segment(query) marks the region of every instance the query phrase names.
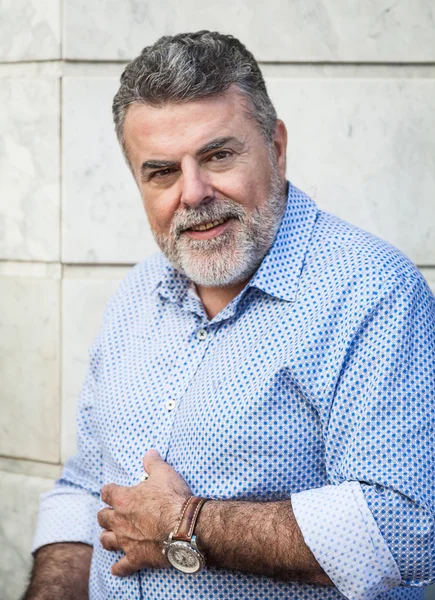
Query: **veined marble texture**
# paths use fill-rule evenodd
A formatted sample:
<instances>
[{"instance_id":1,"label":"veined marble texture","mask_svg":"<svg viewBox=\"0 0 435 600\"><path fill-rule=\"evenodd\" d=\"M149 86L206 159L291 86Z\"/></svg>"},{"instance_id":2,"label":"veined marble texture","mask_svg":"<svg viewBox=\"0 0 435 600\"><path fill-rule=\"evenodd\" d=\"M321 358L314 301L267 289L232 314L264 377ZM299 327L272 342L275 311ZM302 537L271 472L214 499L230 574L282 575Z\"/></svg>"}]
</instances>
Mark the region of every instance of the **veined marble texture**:
<instances>
[{"instance_id":1,"label":"veined marble texture","mask_svg":"<svg viewBox=\"0 0 435 600\"><path fill-rule=\"evenodd\" d=\"M0 570L1 596L2 600L18 600L26 587L32 563L32 558L30 553L36 522L40 494L49 490L53 484L53 480L0 471L0 514L2 515L0 531Z\"/></svg>"},{"instance_id":2,"label":"veined marble texture","mask_svg":"<svg viewBox=\"0 0 435 600\"><path fill-rule=\"evenodd\" d=\"M61 27L60 10L61 0L0 0L0 62L6 62L60 59L61 45Z\"/></svg>"},{"instance_id":3,"label":"veined marble texture","mask_svg":"<svg viewBox=\"0 0 435 600\"><path fill-rule=\"evenodd\" d=\"M61 432L61 457L62 463L76 451L76 426L75 421L77 404L82 384L86 375L88 364L88 351L99 330L105 306L110 297L116 290L122 276L117 279L108 280L102 279L64 279L62 283L62 389Z\"/></svg>"},{"instance_id":4,"label":"veined marble texture","mask_svg":"<svg viewBox=\"0 0 435 600\"><path fill-rule=\"evenodd\" d=\"M110 60L132 58L162 35L206 29L235 34L261 61L328 61L409 62L434 61L435 7L432 0L366 0L357 2L313 0L298 2L286 0L271 0L265 3L261 0L222 0L218 2L204 2L200 0L186 0L175 2L171 0L78 0L65 3L64 20L65 33L64 54L66 58Z\"/></svg>"},{"instance_id":5,"label":"veined marble texture","mask_svg":"<svg viewBox=\"0 0 435 600\"><path fill-rule=\"evenodd\" d=\"M59 158L59 80L55 78L11 78L0 80L0 259L54 261L59 260L59 235L60 231L59 214L60 203Z\"/></svg>"},{"instance_id":6,"label":"veined marble texture","mask_svg":"<svg viewBox=\"0 0 435 600\"><path fill-rule=\"evenodd\" d=\"M385 239L399 248L419 265L435 265L435 82L430 80L329 79L317 80L302 79L284 80L268 80L268 88L279 115L285 122L289 133L287 167L288 178L314 198L320 207Z\"/></svg>"},{"instance_id":7,"label":"veined marble texture","mask_svg":"<svg viewBox=\"0 0 435 600\"><path fill-rule=\"evenodd\" d=\"M111 110L112 99L118 88L118 80L114 78L65 78L63 86L64 109L63 114L63 152L62 261L69 263L103 263L128 264L137 262L155 251L157 247L150 232L138 189L128 168L125 163L114 132Z\"/></svg>"},{"instance_id":8,"label":"veined marble texture","mask_svg":"<svg viewBox=\"0 0 435 600\"><path fill-rule=\"evenodd\" d=\"M0 455L57 463L59 459L59 403L60 381L59 373L60 337L60 318L59 291L60 281L41 277L3 277L1 283L0 306L0 354L1 376L0 429Z\"/></svg>"}]
</instances>

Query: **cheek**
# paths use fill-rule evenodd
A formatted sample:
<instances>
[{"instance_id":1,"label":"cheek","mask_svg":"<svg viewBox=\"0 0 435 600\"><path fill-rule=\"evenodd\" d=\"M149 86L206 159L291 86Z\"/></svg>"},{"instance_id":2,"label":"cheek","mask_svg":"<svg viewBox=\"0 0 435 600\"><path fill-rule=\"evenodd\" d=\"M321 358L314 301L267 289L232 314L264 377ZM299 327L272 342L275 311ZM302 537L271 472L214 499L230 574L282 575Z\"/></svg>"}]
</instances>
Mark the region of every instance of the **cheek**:
<instances>
[{"instance_id":1,"label":"cheek","mask_svg":"<svg viewBox=\"0 0 435 600\"><path fill-rule=\"evenodd\" d=\"M244 177L238 177L234 175L231 177L227 176L224 181L217 181L214 186L217 199L221 196L229 199L245 208L249 209L251 204L252 194L252 189L255 187L250 180L250 178Z\"/></svg>"},{"instance_id":2,"label":"cheek","mask_svg":"<svg viewBox=\"0 0 435 600\"><path fill-rule=\"evenodd\" d=\"M234 176L227 181L225 187L225 194L248 210L250 210L262 204L268 196L270 183L270 171L262 167L262 163L258 162L256 168L251 164L240 172L238 177Z\"/></svg>"},{"instance_id":3,"label":"cheek","mask_svg":"<svg viewBox=\"0 0 435 600\"><path fill-rule=\"evenodd\" d=\"M175 209L173 204L161 198L143 198L143 203L146 214L150 224L150 228L158 232L164 233L168 232L172 222Z\"/></svg>"},{"instance_id":4,"label":"cheek","mask_svg":"<svg viewBox=\"0 0 435 600\"><path fill-rule=\"evenodd\" d=\"M242 187L241 188L233 189L232 193L229 197L239 204L248 211L252 211L258 205L262 204L265 194L264 187L258 182L252 180Z\"/></svg>"}]
</instances>

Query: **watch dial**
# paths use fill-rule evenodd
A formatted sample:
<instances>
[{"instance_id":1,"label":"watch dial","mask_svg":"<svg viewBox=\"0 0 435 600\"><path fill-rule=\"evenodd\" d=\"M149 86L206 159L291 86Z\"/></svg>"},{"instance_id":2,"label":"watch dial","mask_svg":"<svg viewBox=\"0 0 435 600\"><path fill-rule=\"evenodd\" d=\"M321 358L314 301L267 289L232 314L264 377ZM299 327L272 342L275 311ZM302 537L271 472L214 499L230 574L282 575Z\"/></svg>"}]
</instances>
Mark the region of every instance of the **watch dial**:
<instances>
[{"instance_id":1,"label":"watch dial","mask_svg":"<svg viewBox=\"0 0 435 600\"><path fill-rule=\"evenodd\" d=\"M187 544L183 542L173 542L167 550L167 557L170 563L176 568L185 573L194 573L200 569L201 563L196 551Z\"/></svg>"}]
</instances>

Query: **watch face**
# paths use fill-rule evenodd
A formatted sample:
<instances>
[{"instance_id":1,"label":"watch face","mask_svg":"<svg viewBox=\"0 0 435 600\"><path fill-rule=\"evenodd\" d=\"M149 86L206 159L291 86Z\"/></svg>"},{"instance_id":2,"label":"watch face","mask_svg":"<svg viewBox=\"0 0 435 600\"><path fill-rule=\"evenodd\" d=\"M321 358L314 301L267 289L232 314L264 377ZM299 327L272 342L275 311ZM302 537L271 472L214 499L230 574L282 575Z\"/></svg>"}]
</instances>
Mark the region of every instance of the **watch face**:
<instances>
[{"instance_id":1,"label":"watch face","mask_svg":"<svg viewBox=\"0 0 435 600\"><path fill-rule=\"evenodd\" d=\"M177 569L185 573L194 573L200 570L203 565L203 560L200 554L186 542L176 541L169 544L166 550L166 555L170 563Z\"/></svg>"}]
</instances>

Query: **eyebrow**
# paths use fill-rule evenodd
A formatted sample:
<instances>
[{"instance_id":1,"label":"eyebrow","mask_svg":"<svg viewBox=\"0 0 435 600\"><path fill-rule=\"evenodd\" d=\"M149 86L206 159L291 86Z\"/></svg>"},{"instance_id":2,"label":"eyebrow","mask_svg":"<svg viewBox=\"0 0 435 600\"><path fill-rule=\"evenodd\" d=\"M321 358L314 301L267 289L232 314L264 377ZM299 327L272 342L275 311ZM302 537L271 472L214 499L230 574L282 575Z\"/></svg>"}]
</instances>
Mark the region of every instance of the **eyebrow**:
<instances>
[{"instance_id":1,"label":"eyebrow","mask_svg":"<svg viewBox=\"0 0 435 600\"><path fill-rule=\"evenodd\" d=\"M235 144L237 146L241 147L242 143L236 138L232 136L223 137L217 138L208 143L201 147L197 153L197 157L210 151L218 149L229 143Z\"/></svg>"},{"instance_id":2,"label":"eyebrow","mask_svg":"<svg viewBox=\"0 0 435 600\"><path fill-rule=\"evenodd\" d=\"M203 146L197 151L196 156L201 156L213 150L221 148L227 144L230 143L240 148L243 146L242 142L233 136L227 136L214 139ZM173 168L177 167L179 163L175 161L159 160L147 160L142 163L140 170L141 176L144 177L147 171L158 169Z\"/></svg>"},{"instance_id":3,"label":"eyebrow","mask_svg":"<svg viewBox=\"0 0 435 600\"><path fill-rule=\"evenodd\" d=\"M142 178L148 170L157 169L171 168L176 167L178 163L174 161L158 160L147 160L142 163L140 170Z\"/></svg>"}]
</instances>

